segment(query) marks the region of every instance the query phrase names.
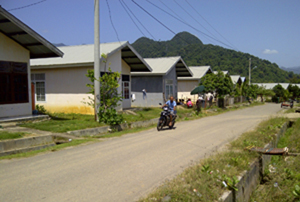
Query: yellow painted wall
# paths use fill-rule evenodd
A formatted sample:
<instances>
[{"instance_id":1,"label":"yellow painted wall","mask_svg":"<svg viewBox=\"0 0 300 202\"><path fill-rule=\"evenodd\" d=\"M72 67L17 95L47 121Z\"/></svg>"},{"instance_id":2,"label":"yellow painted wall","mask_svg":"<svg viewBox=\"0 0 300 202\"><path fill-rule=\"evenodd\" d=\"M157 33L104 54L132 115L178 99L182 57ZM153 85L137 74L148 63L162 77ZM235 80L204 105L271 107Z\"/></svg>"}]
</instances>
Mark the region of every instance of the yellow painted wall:
<instances>
[{"instance_id":1,"label":"yellow painted wall","mask_svg":"<svg viewBox=\"0 0 300 202\"><path fill-rule=\"evenodd\" d=\"M24 62L28 64L27 73L28 71L28 89L29 101L28 103L16 104L10 104L0 105L0 118L5 117L21 116L30 115L32 114L31 102L31 98L30 94L31 90L30 79L30 67L29 62L30 56L30 52L26 49L17 43L0 32L0 60L5 61L20 62Z\"/></svg>"}]
</instances>

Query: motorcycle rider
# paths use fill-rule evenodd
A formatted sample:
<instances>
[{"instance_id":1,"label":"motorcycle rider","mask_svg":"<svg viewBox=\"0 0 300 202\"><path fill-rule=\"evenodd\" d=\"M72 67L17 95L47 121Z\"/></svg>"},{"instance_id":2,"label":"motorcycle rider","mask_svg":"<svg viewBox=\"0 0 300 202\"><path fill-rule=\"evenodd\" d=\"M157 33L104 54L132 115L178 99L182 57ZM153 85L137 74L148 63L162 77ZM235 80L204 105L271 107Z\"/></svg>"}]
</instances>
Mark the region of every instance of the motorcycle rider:
<instances>
[{"instance_id":1,"label":"motorcycle rider","mask_svg":"<svg viewBox=\"0 0 300 202\"><path fill-rule=\"evenodd\" d=\"M177 105L175 100L174 102L174 97L171 95L169 99L162 107L162 108L166 106L167 104L170 111L170 121L169 126L172 126L172 119L175 114L176 107Z\"/></svg>"}]
</instances>

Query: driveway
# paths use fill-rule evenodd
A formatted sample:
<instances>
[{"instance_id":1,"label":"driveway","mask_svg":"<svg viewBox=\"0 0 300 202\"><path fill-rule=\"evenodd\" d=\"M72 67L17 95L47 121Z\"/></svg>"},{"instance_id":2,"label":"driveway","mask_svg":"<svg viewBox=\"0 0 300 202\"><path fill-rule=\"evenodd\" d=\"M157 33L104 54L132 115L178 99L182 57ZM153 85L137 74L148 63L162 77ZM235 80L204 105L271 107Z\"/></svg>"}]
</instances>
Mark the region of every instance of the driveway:
<instances>
[{"instance_id":1,"label":"driveway","mask_svg":"<svg viewBox=\"0 0 300 202\"><path fill-rule=\"evenodd\" d=\"M245 132L253 128L264 119L276 114L280 109L280 105L271 104L248 108L192 121L180 122L176 124L176 129L158 132L154 129L110 139L102 142L67 149L56 152L43 154L24 159L4 160L0 161L0 201L26 201L30 202L53 201L103 201L107 202L118 201L134 201L148 193L167 179L171 179L194 161L198 160Z\"/></svg>"}]
</instances>

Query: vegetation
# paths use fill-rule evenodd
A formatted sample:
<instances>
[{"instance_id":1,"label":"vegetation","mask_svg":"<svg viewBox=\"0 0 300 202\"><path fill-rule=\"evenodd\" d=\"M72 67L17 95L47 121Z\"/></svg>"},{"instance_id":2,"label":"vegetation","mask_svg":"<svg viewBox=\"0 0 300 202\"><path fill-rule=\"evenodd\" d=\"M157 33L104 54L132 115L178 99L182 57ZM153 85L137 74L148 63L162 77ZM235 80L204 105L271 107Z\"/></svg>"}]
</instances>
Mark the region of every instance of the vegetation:
<instances>
[{"instance_id":1,"label":"vegetation","mask_svg":"<svg viewBox=\"0 0 300 202\"><path fill-rule=\"evenodd\" d=\"M109 68L107 73L105 70L105 72L99 79L94 77L94 70L88 70L88 74L86 75L92 83L85 85L90 88L90 89L89 93L93 95L95 91L94 88L94 81L96 80L100 82L100 103L96 103L99 104L99 108L97 112L99 119L100 124L101 122L110 125L117 125L121 123L122 123L123 119L122 115L117 113L117 112L116 108L120 105L120 101L122 101L122 95L118 93L118 90L120 78L120 73L116 72L112 72L110 68ZM94 102L94 98L89 97L89 101L87 102L83 102L90 106L94 106L95 100ZM106 59L106 55L102 54L102 57ZM106 64L106 60L104 60L105 66Z\"/></svg>"},{"instance_id":2,"label":"vegetation","mask_svg":"<svg viewBox=\"0 0 300 202\"><path fill-rule=\"evenodd\" d=\"M299 187L300 183L300 173L299 169L300 165L300 156L294 157L289 157L273 156L270 164L265 171L263 177L263 184L260 185L251 197L251 201L279 202L284 201L289 202L300 201L300 191ZM288 147L290 152L295 153L300 153L300 135L299 137L300 129L300 118L294 123L293 127L289 128L284 136L279 139L278 148Z\"/></svg>"},{"instance_id":3,"label":"vegetation","mask_svg":"<svg viewBox=\"0 0 300 202\"><path fill-rule=\"evenodd\" d=\"M185 61L188 66L200 66L209 65L216 71L220 70L227 71L232 75L237 74L243 76L248 76L249 58L252 58L252 66L256 66L259 67L252 71L251 75L252 79L252 82L262 83L273 82L287 82L293 78L300 81L300 76L292 72L288 72L280 69L278 65L267 60L261 59L247 53L240 52L209 44L205 45L195 36L187 32L181 32L168 41L156 41L143 37L135 41L132 45L144 58L153 57L157 57L176 56L180 55Z\"/></svg>"},{"instance_id":4,"label":"vegetation","mask_svg":"<svg viewBox=\"0 0 300 202\"><path fill-rule=\"evenodd\" d=\"M200 84L198 85L202 85L205 86L205 92L216 92L216 97L223 98L227 95L232 94L233 89L233 85L231 80L230 77L224 75L223 72L219 71L218 70L218 74L213 74L215 73L210 74L206 74L201 80Z\"/></svg>"},{"instance_id":5,"label":"vegetation","mask_svg":"<svg viewBox=\"0 0 300 202\"><path fill-rule=\"evenodd\" d=\"M174 179L166 183L147 196L147 197L139 201L164 201L165 198L169 198L169 201L218 201L218 199L225 190L237 190L236 184L238 175L245 170L249 169L249 165L258 155L257 153L245 151L244 147L251 145L258 146L263 146L272 140L279 129L286 120L283 118L275 118L263 122L253 131L245 133L229 145L227 150L209 157L201 161L195 165L188 168Z\"/></svg>"},{"instance_id":6,"label":"vegetation","mask_svg":"<svg viewBox=\"0 0 300 202\"><path fill-rule=\"evenodd\" d=\"M26 134L26 133L21 132L17 132L13 133L5 131L0 131L0 142L1 140L14 139L21 138L27 135Z\"/></svg>"}]
</instances>

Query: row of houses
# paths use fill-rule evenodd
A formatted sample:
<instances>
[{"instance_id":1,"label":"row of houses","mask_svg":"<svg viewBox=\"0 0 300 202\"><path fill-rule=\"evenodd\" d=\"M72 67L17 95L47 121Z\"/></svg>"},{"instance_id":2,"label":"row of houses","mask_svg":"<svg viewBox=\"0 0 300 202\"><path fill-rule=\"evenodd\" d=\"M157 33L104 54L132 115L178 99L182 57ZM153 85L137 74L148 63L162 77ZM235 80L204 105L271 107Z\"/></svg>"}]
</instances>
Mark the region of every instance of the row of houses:
<instances>
[{"instance_id":1,"label":"row of houses","mask_svg":"<svg viewBox=\"0 0 300 202\"><path fill-rule=\"evenodd\" d=\"M88 95L89 88L85 85L90 82L86 76L88 69L93 69L94 63L94 45L84 45L56 47L22 22L8 12L0 6L0 118L7 117L31 115L36 104L43 105L49 112L58 112L92 114L94 110L83 102L88 100ZM121 76L118 91L123 97L118 110L126 109L137 106L157 106L165 101L171 94L177 99L184 99L191 98L190 93L195 87L199 85L200 79L207 74L211 73L215 73L210 66L194 66L188 67L180 56L173 57L151 58L142 58L136 50L126 41L122 42L106 43L100 44L101 54L107 54L106 63L103 62L104 58L100 57L101 63L101 75L105 73L110 67L113 72L120 72ZM234 74L231 78L233 82L241 84L246 79ZM226 75L229 76L229 72L222 72Z\"/></svg>"}]
</instances>

